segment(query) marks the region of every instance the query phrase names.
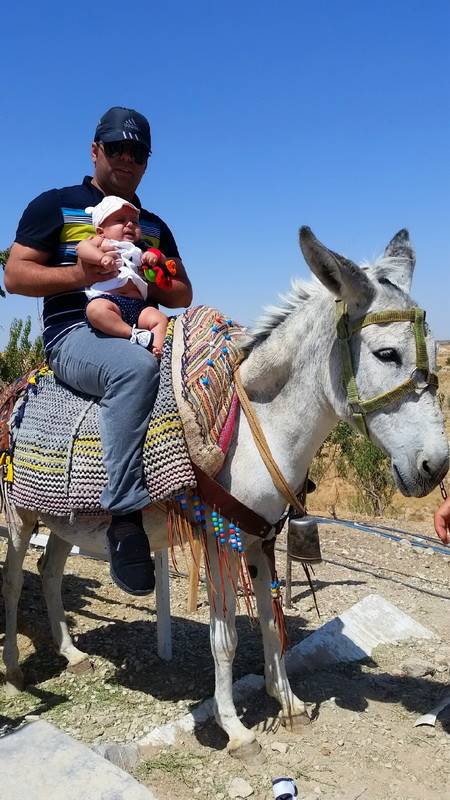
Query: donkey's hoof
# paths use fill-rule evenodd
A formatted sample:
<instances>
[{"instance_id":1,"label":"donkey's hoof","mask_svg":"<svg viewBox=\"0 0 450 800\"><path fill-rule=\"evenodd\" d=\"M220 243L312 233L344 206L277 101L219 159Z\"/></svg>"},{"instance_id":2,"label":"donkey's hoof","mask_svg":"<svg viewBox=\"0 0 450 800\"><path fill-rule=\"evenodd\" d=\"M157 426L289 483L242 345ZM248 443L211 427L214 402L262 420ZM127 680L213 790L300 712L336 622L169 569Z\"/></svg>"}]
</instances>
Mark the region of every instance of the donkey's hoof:
<instances>
[{"instance_id":1,"label":"donkey's hoof","mask_svg":"<svg viewBox=\"0 0 450 800\"><path fill-rule=\"evenodd\" d=\"M81 675L94 670L94 665L87 656L85 658L76 663L70 664L66 667L67 671L76 675Z\"/></svg>"},{"instance_id":2,"label":"donkey's hoof","mask_svg":"<svg viewBox=\"0 0 450 800\"><path fill-rule=\"evenodd\" d=\"M293 733L298 733L300 734L304 732L305 727L311 723L311 719L306 711L304 712L289 716L283 716L281 720L282 725L289 731Z\"/></svg>"},{"instance_id":3,"label":"donkey's hoof","mask_svg":"<svg viewBox=\"0 0 450 800\"><path fill-rule=\"evenodd\" d=\"M24 681L22 673L18 671L11 676L6 676L5 689L5 694L7 698L12 698L20 694L24 689Z\"/></svg>"},{"instance_id":4,"label":"donkey's hoof","mask_svg":"<svg viewBox=\"0 0 450 800\"><path fill-rule=\"evenodd\" d=\"M231 756L246 763L251 763L259 757L261 752L261 747L257 740L255 740L243 744L235 748L229 748L228 751Z\"/></svg>"}]
</instances>

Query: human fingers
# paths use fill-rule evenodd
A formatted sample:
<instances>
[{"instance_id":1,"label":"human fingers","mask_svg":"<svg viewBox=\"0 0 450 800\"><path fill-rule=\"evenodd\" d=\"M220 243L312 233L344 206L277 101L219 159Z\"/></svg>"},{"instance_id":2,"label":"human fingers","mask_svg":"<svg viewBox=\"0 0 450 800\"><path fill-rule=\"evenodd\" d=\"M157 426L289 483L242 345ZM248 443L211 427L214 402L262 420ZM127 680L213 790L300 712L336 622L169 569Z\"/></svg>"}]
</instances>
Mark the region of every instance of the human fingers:
<instances>
[{"instance_id":1,"label":"human fingers","mask_svg":"<svg viewBox=\"0 0 450 800\"><path fill-rule=\"evenodd\" d=\"M86 279L86 285L91 285L94 283L101 281L109 280L117 276L119 270L117 264L113 261L110 262L106 259L106 263L95 265L85 265L84 271Z\"/></svg>"},{"instance_id":2,"label":"human fingers","mask_svg":"<svg viewBox=\"0 0 450 800\"><path fill-rule=\"evenodd\" d=\"M157 264L158 262L158 256L154 253L150 251L146 251L148 252L143 253L142 260L142 264L146 266L153 266Z\"/></svg>"},{"instance_id":3,"label":"human fingers","mask_svg":"<svg viewBox=\"0 0 450 800\"><path fill-rule=\"evenodd\" d=\"M101 267L103 271L112 267L114 263L114 260L111 254L106 253L108 254L103 255L101 259L100 266Z\"/></svg>"},{"instance_id":4,"label":"human fingers","mask_svg":"<svg viewBox=\"0 0 450 800\"><path fill-rule=\"evenodd\" d=\"M99 245L100 249L104 252L115 251L116 249L112 243L109 239L103 239Z\"/></svg>"},{"instance_id":5,"label":"human fingers","mask_svg":"<svg viewBox=\"0 0 450 800\"><path fill-rule=\"evenodd\" d=\"M435 531L440 540L445 544L449 544L450 540L449 538L450 530L450 519L441 507L436 512L434 516L434 523Z\"/></svg>"}]
</instances>

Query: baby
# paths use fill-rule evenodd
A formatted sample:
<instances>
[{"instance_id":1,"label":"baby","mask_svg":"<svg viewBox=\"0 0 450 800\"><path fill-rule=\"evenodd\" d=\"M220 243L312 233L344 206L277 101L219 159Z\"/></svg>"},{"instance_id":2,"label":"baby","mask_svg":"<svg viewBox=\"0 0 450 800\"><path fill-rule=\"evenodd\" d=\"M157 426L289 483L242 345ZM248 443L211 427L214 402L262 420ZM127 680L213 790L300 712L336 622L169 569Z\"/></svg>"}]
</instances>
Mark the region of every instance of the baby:
<instances>
[{"instance_id":1,"label":"baby","mask_svg":"<svg viewBox=\"0 0 450 800\"><path fill-rule=\"evenodd\" d=\"M92 219L97 235L80 242L77 247L77 253L82 260L99 265L99 276L102 270L109 272L115 263L120 268L117 276L110 280L98 282L86 289L88 300L85 314L92 327L111 336L127 339L150 349L156 357L160 357L168 322L167 317L147 301L148 281L144 280L142 273L166 288L171 287L170 269L174 273L173 262L169 261L162 266L156 266L164 259L158 250L149 247L144 253L137 243L144 247L139 220L139 209L127 201L115 196L106 196L97 206L87 208L86 212L92 214Z\"/></svg>"}]
</instances>

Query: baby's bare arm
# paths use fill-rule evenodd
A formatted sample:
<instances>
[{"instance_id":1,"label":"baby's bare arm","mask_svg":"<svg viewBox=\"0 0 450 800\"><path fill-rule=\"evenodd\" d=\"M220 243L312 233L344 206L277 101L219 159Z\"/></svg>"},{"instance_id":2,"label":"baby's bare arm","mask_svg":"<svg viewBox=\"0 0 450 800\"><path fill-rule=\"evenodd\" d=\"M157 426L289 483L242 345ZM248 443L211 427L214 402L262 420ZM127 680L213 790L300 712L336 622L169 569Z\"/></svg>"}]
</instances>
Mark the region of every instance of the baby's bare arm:
<instances>
[{"instance_id":1,"label":"baby's bare arm","mask_svg":"<svg viewBox=\"0 0 450 800\"><path fill-rule=\"evenodd\" d=\"M78 256L84 261L94 264L100 265L105 254L104 250L100 248L104 240L102 236L94 236L94 237L80 241L76 248Z\"/></svg>"},{"instance_id":2,"label":"baby's bare arm","mask_svg":"<svg viewBox=\"0 0 450 800\"><path fill-rule=\"evenodd\" d=\"M79 258L83 261L102 267L103 271L110 272L114 267L120 267L121 259L119 251L114 247L110 241L101 236L96 236L89 239L83 240L77 245L77 251Z\"/></svg>"}]
</instances>

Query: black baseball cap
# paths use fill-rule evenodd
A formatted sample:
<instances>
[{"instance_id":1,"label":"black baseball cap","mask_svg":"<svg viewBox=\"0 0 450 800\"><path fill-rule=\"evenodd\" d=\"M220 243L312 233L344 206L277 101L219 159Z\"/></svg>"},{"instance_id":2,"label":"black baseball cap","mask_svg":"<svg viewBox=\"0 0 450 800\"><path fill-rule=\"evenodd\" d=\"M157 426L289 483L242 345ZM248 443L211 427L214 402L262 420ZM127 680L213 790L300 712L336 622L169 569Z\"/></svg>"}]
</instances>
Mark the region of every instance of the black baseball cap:
<instances>
[{"instance_id":1,"label":"black baseball cap","mask_svg":"<svg viewBox=\"0 0 450 800\"><path fill-rule=\"evenodd\" d=\"M95 130L94 141L101 141L106 143L120 141L124 139L138 142L142 144L147 148L149 153L151 153L151 138L149 122L143 115L132 109L121 107L112 107L102 116Z\"/></svg>"}]
</instances>

